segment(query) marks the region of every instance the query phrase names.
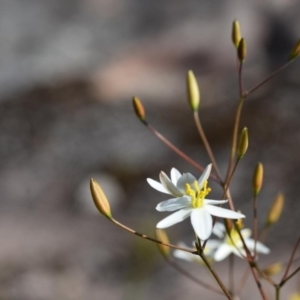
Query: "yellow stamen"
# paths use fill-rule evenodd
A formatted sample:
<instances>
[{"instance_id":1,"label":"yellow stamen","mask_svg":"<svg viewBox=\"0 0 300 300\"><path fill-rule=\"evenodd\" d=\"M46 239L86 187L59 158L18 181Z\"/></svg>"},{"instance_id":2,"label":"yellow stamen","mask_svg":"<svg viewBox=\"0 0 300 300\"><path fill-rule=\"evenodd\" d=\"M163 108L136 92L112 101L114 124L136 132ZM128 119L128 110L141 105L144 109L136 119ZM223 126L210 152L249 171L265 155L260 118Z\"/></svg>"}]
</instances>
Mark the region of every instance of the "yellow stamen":
<instances>
[{"instance_id":1,"label":"yellow stamen","mask_svg":"<svg viewBox=\"0 0 300 300\"><path fill-rule=\"evenodd\" d=\"M208 183L209 182L205 181L202 189L200 189L198 181L194 181L193 185L191 185L187 183L185 185L186 194L190 196L192 199L192 206L195 208L200 208L204 206L204 200L207 195L211 192L211 188L209 188L207 187Z\"/></svg>"},{"instance_id":2,"label":"yellow stamen","mask_svg":"<svg viewBox=\"0 0 300 300\"><path fill-rule=\"evenodd\" d=\"M241 241L240 237L238 233L235 229L232 229L230 233L230 237L228 236L226 236L226 243L232 246L237 246L235 245Z\"/></svg>"}]
</instances>

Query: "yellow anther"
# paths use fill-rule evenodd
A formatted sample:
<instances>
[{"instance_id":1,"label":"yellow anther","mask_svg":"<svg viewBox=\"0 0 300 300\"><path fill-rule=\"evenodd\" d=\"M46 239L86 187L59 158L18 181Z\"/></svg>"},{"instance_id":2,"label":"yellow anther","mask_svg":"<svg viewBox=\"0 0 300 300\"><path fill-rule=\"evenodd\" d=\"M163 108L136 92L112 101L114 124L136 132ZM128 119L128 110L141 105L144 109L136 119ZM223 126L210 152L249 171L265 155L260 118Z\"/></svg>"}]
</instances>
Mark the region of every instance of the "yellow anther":
<instances>
[{"instance_id":1,"label":"yellow anther","mask_svg":"<svg viewBox=\"0 0 300 300\"><path fill-rule=\"evenodd\" d=\"M226 239L227 244L234 246L239 242L240 242L240 237L237 231L233 229L232 229L230 233L230 238L228 235Z\"/></svg>"}]
</instances>

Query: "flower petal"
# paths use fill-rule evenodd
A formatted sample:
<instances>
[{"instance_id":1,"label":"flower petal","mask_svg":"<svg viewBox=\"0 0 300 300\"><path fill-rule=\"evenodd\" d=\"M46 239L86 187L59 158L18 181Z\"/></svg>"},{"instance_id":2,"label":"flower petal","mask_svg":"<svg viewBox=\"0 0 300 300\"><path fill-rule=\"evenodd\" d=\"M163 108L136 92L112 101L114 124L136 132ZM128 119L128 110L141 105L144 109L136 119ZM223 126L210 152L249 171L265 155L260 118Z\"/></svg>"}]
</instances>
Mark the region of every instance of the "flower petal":
<instances>
[{"instance_id":1,"label":"flower petal","mask_svg":"<svg viewBox=\"0 0 300 300\"><path fill-rule=\"evenodd\" d=\"M198 180L199 188L202 189L205 181L207 181L210 175L212 167L212 164L209 164L204 171Z\"/></svg>"},{"instance_id":2,"label":"flower petal","mask_svg":"<svg viewBox=\"0 0 300 300\"><path fill-rule=\"evenodd\" d=\"M190 208L186 209L182 209L170 215L159 222L156 226L158 228L166 228L178 223L189 217L191 213L192 209Z\"/></svg>"},{"instance_id":3,"label":"flower petal","mask_svg":"<svg viewBox=\"0 0 300 300\"><path fill-rule=\"evenodd\" d=\"M171 181L172 181L174 185L176 185L178 180L182 175L176 168L172 168L171 171Z\"/></svg>"},{"instance_id":4,"label":"flower petal","mask_svg":"<svg viewBox=\"0 0 300 300\"><path fill-rule=\"evenodd\" d=\"M193 209L193 210L191 214L191 222L194 229L197 235L201 240L205 240L208 239L212 232L212 219L211 215L204 209L202 208Z\"/></svg>"},{"instance_id":5,"label":"flower petal","mask_svg":"<svg viewBox=\"0 0 300 300\"><path fill-rule=\"evenodd\" d=\"M270 249L268 248L260 242L257 242L256 245L257 252L265 254L268 254L270 251ZM246 241L245 239L245 242L247 246L252 253L254 250L255 244L255 240L251 239L247 239Z\"/></svg>"},{"instance_id":6,"label":"flower petal","mask_svg":"<svg viewBox=\"0 0 300 300\"><path fill-rule=\"evenodd\" d=\"M159 191L160 192L168 194L170 194L170 192L160 183L150 178L147 178L147 181L150 186L155 189Z\"/></svg>"},{"instance_id":7,"label":"flower petal","mask_svg":"<svg viewBox=\"0 0 300 300\"><path fill-rule=\"evenodd\" d=\"M224 259L233 252L233 251L235 247L231 246L227 244L222 244L216 251L214 256L214 260L216 261L220 261Z\"/></svg>"},{"instance_id":8,"label":"flower petal","mask_svg":"<svg viewBox=\"0 0 300 300\"><path fill-rule=\"evenodd\" d=\"M223 242L219 240L209 239L207 242L204 252L205 254L209 254L213 250L219 247L222 243ZM205 252L208 251L207 253Z\"/></svg>"},{"instance_id":9,"label":"flower petal","mask_svg":"<svg viewBox=\"0 0 300 300\"><path fill-rule=\"evenodd\" d=\"M175 198L164 201L160 203L156 206L156 209L159 211L172 211L184 208L190 207L191 205L191 200L189 197L185 196L180 198Z\"/></svg>"},{"instance_id":10,"label":"flower petal","mask_svg":"<svg viewBox=\"0 0 300 300\"><path fill-rule=\"evenodd\" d=\"M220 238L224 238L226 230L225 226L223 226L225 225L219 222L216 222L213 228L213 232L212 230L213 234L214 234Z\"/></svg>"},{"instance_id":11,"label":"flower petal","mask_svg":"<svg viewBox=\"0 0 300 300\"><path fill-rule=\"evenodd\" d=\"M204 209L212 215L219 217L232 219L236 219L245 218L245 215L242 214L231 210L219 207L207 204L204 207Z\"/></svg>"},{"instance_id":12,"label":"flower petal","mask_svg":"<svg viewBox=\"0 0 300 300\"><path fill-rule=\"evenodd\" d=\"M204 199L205 204L209 204L216 205L223 204L228 202L228 200L218 200Z\"/></svg>"},{"instance_id":13,"label":"flower petal","mask_svg":"<svg viewBox=\"0 0 300 300\"><path fill-rule=\"evenodd\" d=\"M177 187L183 192L185 191L186 185L187 184L193 185L195 181L197 181L195 177L191 174L189 173L185 173L178 179L177 183Z\"/></svg>"},{"instance_id":14,"label":"flower petal","mask_svg":"<svg viewBox=\"0 0 300 300\"><path fill-rule=\"evenodd\" d=\"M245 228L246 229L242 229L241 231L242 237L243 235L244 240L249 239L249 237L250 237L252 233L251 229Z\"/></svg>"},{"instance_id":15,"label":"flower petal","mask_svg":"<svg viewBox=\"0 0 300 300\"><path fill-rule=\"evenodd\" d=\"M183 196L183 193L178 189L164 172L160 172L160 179L161 183L165 189L169 191L169 193L176 197L180 197Z\"/></svg>"}]
</instances>

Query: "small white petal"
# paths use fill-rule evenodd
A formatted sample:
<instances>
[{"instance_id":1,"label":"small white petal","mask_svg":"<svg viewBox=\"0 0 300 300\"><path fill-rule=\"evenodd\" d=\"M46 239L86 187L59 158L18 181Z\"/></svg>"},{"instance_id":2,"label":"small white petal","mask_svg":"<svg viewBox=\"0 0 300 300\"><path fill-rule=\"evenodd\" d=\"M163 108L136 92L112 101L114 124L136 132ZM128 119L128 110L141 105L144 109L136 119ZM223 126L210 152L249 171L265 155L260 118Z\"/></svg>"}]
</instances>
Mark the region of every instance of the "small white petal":
<instances>
[{"instance_id":1,"label":"small white petal","mask_svg":"<svg viewBox=\"0 0 300 300\"><path fill-rule=\"evenodd\" d=\"M226 230L225 226L223 226L225 225L219 222L216 222L213 228L213 233L220 238L224 238Z\"/></svg>"},{"instance_id":2,"label":"small white petal","mask_svg":"<svg viewBox=\"0 0 300 300\"><path fill-rule=\"evenodd\" d=\"M157 210L162 212L163 211L172 211L184 208L190 207L191 205L191 200L189 197L185 196L180 198L175 198L164 201L158 204L156 207Z\"/></svg>"},{"instance_id":3,"label":"small white petal","mask_svg":"<svg viewBox=\"0 0 300 300\"><path fill-rule=\"evenodd\" d=\"M221 241L212 239L209 239L206 244L205 251L208 250L209 252L213 252L211 251L219 247L222 243ZM207 254L209 253L204 253Z\"/></svg>"},{"instance_id":4,"label":"small white petal","mask_svg":"<svg viewBox=\"0 0 300 300\"><path fill-rule=\"evenodd\" d=\"M256 245L257 252L265 254L268 254L270 251L270 249L268 248L260 242L257 242ZM254 250L255 245L255 241L252 239L247 239L249 240L245 240L245 242L247 246L252 253Z\"/></svg>"},{"instance_id":5,"label":"small white petal","mask_svg":"<svg viewBox=\"0 0 300 300\"><path fill-rule=\"evenodd\" d=\"M192 209L190 208L188 209L182 209L170 215L159 222L156 226L158 228L166 228L178 223L184 220L190 216Z\"/></svg>"},{"instance_id":6,"label":"small white petal","mask_svg":"<svg viewBox=\"0 0 300 300\"><path fill-rule=\"evenodd\" d=\"M194 229L197 235L201 240L205 240L209 238L212 232L212 219L211 215L204 209L202 208L193 209L193 210L191 214L191 222Z\"/></svg>"},{"instance_id":7,"label":"small white petal","mask_svg":"<svg viewBox=\"0 0 300 300\"><path fill-rule=\"evenodd\" d=\"M194 182L198 180L191 174L189 173L185 173L178 179L177 184L177 186L180 190L184 192L185 190L185 186L187 183L192 186L193 189L194 183Z\"/></svg>"},{"instance_id":8,"label":"small white petal","mask_svg":"<svg viewBox=\"0 0 300 300\"><path fill-rule=\"evenodd\" d=\"M204 171L198 180L199 188L202 189L205 181L207 181L210 175L212 167L212 164L209 164Z\"/></svg>"},{"instance_id":9,"label":"small white petal","mask_svg":"<svg viewBox=\"0 0 300 300\"><path fill-rule=\"evenodd\" d=\"M243 236L244 240L249 239L249 237L250 237L252 233L251 229L246 228L241 230L241 235Z\"/></svg>"},{"instance_id":10,"label":"small white petal","mask_svg":"<svg viewBox=\"0 0 300 300\"><path fill-rule=\"evenodd\" d=\"M204 199L204 203L207 204L217 205L226 203L229 201L227 200L218 200Z\"/></svg>"},{"instance_id":11,"label":"small white petal","mask_svg":"<svg viewBox=\"0 0 300 300\"><path fill-rule=\"evenodd\" d=\"M227 244L222 244L216 251L214 257L215 261L220 261L224 259L233 252L234 247L231 246Z\"/></svg>"},{"instance_id":12,"label":"small white petal","mask_svg":"<svg viewBox=\"0 0 300 300\"><path fill-rule=\"evenodd\" d=\"M179 250L175 250L173 253L173 256L180 259L192 262L193 260L194 262L195 258L196 258L198 257L193 254L183 251Z\"/></svg>"},{"instance_id":13,"label":"small white petal","mask_svg":"<svg viewBox=\"0 0 300 300\"><path fill-rule=\"evenodd\" d=\"M242 214L231 210L207 204L207 205L204 206L204 209L212 215L219 217L233 219L238 219L243 218L246 216Z\"/></svg>"},{"instance_id":14,"label":"small white petal","mask_svg":"<svg viewBox=\"0 0 300 300\"><path fill-rule=\"evenodd\" d=\"M183 193L178 189L164 172L160 172L160 180L162 185L163 185L165 189L169 191L169 193L176 197L180 197L183 196Z\"/></svg>"},{"instance_id":15,"label":"small white petal","mask_svg":"<svg viewBox=\"0 0 300 300\"><path fill-rule=\"evenodd\" d=\"M147 181L150 186L155 189L159 191L160 192L168 194L170 194L170 192L164 188L164 186L160 183L150 178L147 178Z\"/></svg>"},{"instance_id":16,"label":"small white petal","mask_svg":"<svg viewBox=\"0 0 300 300\"><path fill-rule=\"evenodd\" d=\"M171 171L171 181L172 181L174 185L176 185L178 180L182 175L176 168L172 168Z\"/></svg>"}]
</instances>

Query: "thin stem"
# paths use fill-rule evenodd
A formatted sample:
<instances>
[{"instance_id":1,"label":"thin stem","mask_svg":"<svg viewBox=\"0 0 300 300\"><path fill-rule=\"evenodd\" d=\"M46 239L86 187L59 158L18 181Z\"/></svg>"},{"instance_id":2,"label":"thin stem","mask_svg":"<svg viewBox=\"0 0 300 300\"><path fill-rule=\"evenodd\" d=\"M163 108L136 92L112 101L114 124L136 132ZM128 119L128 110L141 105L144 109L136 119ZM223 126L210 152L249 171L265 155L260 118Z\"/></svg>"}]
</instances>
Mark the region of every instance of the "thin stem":
<instances>
[{"instance_id":1,"label":"thin stem","mask_svg":"<svg viewBox=\"0 0 300 300\"><path fill-rule=\"evenodd\" d=\"M281 287L279 286L275 286L276 296L275 300L280 300L280 293Z\"/></svg>"},{"instance_id":2,"label":"thin stem","mask_svg":"<svg viewBox=\"0 0 300 300\"><path fill-rule=\"evenodd\" d=\"M227 181L231 173L231 170L234 158L236 153L237 141L238 130L240 121L241 113L245 97L241 97L238 103L237 109L236 112L234 126L233 133L231 151L228 166L226 175L225 179L225 183Z\"/></svg>"},{"instance_id":3,"label":"thin stem","mask_svg":"<svg viewBox=\"0 0 300 300\"><path fill-rule=\"evenodd\" d=\"M226 288L217 274L213 269L210 264L208 260L207 260L201 247L201 241L197 237L198 243L196 244L199 256L200 256L211 273L219 285L225 295L229 300L233 300L232 296L230 294L227 290Z\"/></svg>"},{"instance_id":4,"label":"thin stem","mask_svg":"<svg viewBox=\"0 0 300 300\"><path fill-rule=\"evenodd\" d=\"M270 75L263 80L259 83L247 91L243 94L245 98L247 97L262 86L275 76L280 72L289 66L293 61L293 60L286 62L285 64L281 66L270 74Z\"/></svg>"},{"instance_id":5,"label":"thin stem","mask_svg":"<svg viewBox=\"0 0 300 300\"><path fill-rule=\"evenodd\" d=\"M233 277L234 273L234 258L233 254L230 254L229 259L229 266L228 271L229 271L228 275L229 281L229 290L234 296L234 275Z\"/></svg>"},{"instance_id":6,"label":"thin stem","mask_svg":"<svg viewBox=\"0 0 300 300\"><path fill-rule=\"evenodd\" d=\"M289 270L292 264L294 256L295 256L295 254L300 242L300 237L299 237L295 245L293 250L289 261L285 272L282 278L281 282L287 281L286 280L286 279L288 275Z\"/></svg>"},{"instance_id":7,"label":"thin stem","mask_svg":"<svg viewBox=\"0 0 300 300\"><path fill-rule=\"evenodd\" d=\"M167 263L180 273L188 278L192 281L201 286L213 292L223 295L223 294L224 293L217 289L205 282L197 278L193 275L191 274L179 265L176 262L176 261L169 257L164 257Z\"/></svg>"},{"instance_id":8,"label":"thin stem","mask_svg":"<svg viewBox=\"0 0 300 300\"><path fill-rule=\"evenodd\" d=\"M243 86L242 71L243 63L239 61L238 72L239 88L239 93L241 98L243 97L244 91Z\"/></svg>"},{"instance_id":9,"label":"thin stem","mask_svg":"<svg viewBox=\"0 0 300 300\"><path fill-rule=\"evenodd\" d=\"M280 284L280 286L282 286L290 279L300 271L300 266L288 276L284 279L286 280L283 280Z\"/></svg>"},{"instance_id":10,"label":"thin stem","mask_svg":"<svg viewBox=\"0 0 300 300\"><path fill-rule=\"evenodd\" d=\"M254 245L254 256L253 254L254 260L257 254L257 249L258 231L257 227L258 229L257 222L258 224L257 211L257 196L254 196L253 203L253 227Z\"/></svg>"},{"instance_id":11,"label":"thin stem","mask_svg":"<svg viewBox=\"0 0 300 300\"><path fill-rule=\"evenodd\" d=\"M202 140L208 155L215 171L219 180L222 181L220 171L219 169L216 161L211 148L204 131L201 123L200 120L198 111L197 111L192 115L194 115L194 119L196 124L197 129Z\"/></svg>"},{"instance_id":12,"label":"thin stem","mask_svg":"<svg viewBox=\"0 0 300 300\"><path fill-rule=\"evenodd\" d=\"M114 219L110 219L113 223L117 225L123 229L133 234L143 238L144 239L166 246L170 247L171 248L180 250L191 253L191 254L195 254L199 253L197 251L193 251L189 249L174 245L173 244L165 243L161 241L154 238L152 238L144 234L138 232L126 226Z\"/></svg>"},{"instance_id":13,"label":"thin stem","mask_svg":"<svg viewBox=\"0 0 300 300\"><path fill-rule=\"evenodd\" d=\"M197 169L202 172L203 172L205 168L203 168L203 167L193 160L187 155L180 150L168 140L161 134L152 126L146 122L143 122L144 125L158 138L173 151L182 158L192 165ZM217 177L212 174L210 174L210 178L215 181L221 184L221 182Z\"/></svg>"}]
</instances>

